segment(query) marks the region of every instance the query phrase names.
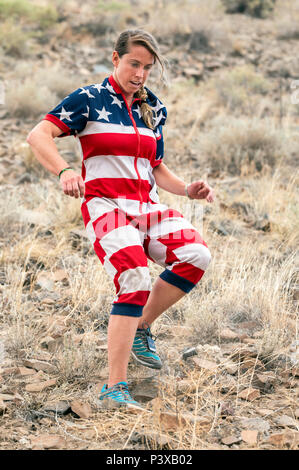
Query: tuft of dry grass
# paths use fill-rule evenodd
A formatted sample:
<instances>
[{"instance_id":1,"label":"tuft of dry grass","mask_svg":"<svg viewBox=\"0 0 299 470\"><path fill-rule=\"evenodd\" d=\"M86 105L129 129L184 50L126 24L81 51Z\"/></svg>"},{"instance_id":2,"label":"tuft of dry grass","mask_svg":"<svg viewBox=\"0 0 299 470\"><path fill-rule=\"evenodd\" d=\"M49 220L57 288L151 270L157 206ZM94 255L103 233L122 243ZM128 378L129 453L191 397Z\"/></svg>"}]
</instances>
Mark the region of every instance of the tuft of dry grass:
<instances>
[{"instance_id":1,"label":"tuft of dry grass","mask_svg":"<svg viewBox=\"0 0 299 470\"><path fill-rule=\"evenodd\" d=\"M25 56L30 50L29 40L32 38L32 32L24 31L20 25L16 25L11 19L7 19L1 22L0 41L1 47L5 54L9 55L16 58L20 58Z\"/></svg>"},{"instance_id":2,"label":"tuft of dry grass","mask_svg":"<svg viewBox=\"0 0 299 470\"><path fill-rule=\"evenodd\" d=\"M70 74L58 63L46 69L36 69L32 72L32 67L22 61L16 68L12 80L15 86L8 87L6 95L6 102L7 108L12 116L27 118L30 117L37 118L41 118L62 99L81 85L83 81L78 77ZM34 95L34 101L32 98Z\"/></svg>"},{"instance_id":3,"label":"tuft of dry grass","mask_svg":"<svg viewBox=\"0 0 299 470\"><path fill-rule=\"evenodd\" d=\"M239 119L233 118L228 121L224 116L219 116L210 121L210 129L202 135L198 141L200 154L199 161L204 160L210 167L211 171L226 171L232 174L240 174L243 172L252 172L259 171L268 166L273 167L285 158L289 158L289 148L286 141L286 132L277 128L265 120L243 118Z\"/></svg>"},{"instance_id":4,"label":"tuft of dry grass","mask_svg":"<svg viewBox=\"0 0 299 470\"><path fill-rule=\"evenodd\" d=\"M58 18L56 9L51 5L40 5L33 1L23 0L0 0L0 19L4 19L10 18L14 20L24 22L37 24L39 28L46 28L56 22Z\"/></svg>"}]
</instances>

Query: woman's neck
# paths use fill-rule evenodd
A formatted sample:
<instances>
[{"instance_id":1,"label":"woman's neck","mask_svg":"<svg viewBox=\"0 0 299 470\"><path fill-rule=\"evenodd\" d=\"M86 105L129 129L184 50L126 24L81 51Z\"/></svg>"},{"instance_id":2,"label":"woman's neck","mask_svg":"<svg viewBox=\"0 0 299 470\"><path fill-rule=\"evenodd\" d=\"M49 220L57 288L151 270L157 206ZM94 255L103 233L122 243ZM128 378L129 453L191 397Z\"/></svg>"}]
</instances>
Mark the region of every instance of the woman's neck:
<instances>
[{"instance_id":1,"label":"woman's neck","mask_svg":"<svg viewBox=\"0 0 299 470\"><path fill-rule=\"evenodd\" d=\"M135 96L131 94L127 94L123 89L120 83L119 82L117 77L115 73L113 73L113 77L116 82L121 90L122 94L125 98L129 107L130 107L133 101L134 97Z\"/></svg>"}]
</instances>

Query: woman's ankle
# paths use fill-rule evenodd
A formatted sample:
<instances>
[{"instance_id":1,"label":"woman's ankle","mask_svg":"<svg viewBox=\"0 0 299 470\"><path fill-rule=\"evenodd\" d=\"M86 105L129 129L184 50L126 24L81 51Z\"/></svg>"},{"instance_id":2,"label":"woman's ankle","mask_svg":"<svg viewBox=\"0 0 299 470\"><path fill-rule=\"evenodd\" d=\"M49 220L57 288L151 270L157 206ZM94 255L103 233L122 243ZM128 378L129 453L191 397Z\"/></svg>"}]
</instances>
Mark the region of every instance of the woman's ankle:
<instances>
[{"instance_id":1,"label":"woman's ankle","mask_svg":"<svg viewBox=\"0 0 299 470\"><path fill-rule=\"evenodd\" d=\"M125 378L123 379L119 379L113 380L113 379L109 381L108 380L107 387L108 388L110 388L115 385L121 382L123 383L127 383L127 379Z\"/></svg>"}]
</instances>

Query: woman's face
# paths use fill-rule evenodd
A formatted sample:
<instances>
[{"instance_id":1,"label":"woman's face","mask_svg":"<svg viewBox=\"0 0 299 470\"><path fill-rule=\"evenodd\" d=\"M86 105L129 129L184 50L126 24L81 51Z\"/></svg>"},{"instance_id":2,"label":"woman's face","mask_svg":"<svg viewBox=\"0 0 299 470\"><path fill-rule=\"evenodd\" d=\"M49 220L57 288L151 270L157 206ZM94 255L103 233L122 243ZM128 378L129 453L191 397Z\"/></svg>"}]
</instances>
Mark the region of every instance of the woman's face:
<instances>
[{"instance_id":1,"label":"woman's face","mask_svg":"<svg viewBox=\"0 0 299 470\"><path fill-rule=\"evenodd\" d=\"M154 56L144 47L140 45L132 45L129 50L129 53L125 54L120 58L116 51L113 52L112 58L112 62L114 66L114 73L113 75L116 81L122 89L126 98L131 98L145 82L154 63Z\"/></svg>"}]
</instances>

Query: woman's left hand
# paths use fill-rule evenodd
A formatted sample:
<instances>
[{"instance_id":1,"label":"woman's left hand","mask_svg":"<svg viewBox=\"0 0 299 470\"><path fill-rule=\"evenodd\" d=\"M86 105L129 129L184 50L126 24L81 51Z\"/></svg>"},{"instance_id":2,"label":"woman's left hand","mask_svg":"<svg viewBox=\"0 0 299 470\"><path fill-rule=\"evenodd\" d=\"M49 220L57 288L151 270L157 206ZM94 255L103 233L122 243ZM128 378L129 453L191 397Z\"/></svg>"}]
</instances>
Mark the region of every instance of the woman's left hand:
<instances>
[{"instance_id":1,"label":"woman's left hand","mask_svg":"<svg viewBox=\"0 0 299 470\"><path fill-rule=\"evenodd\" d=\"M213 202L215 198L214 192L212 188L205 182L201 180L190 183L188 186L188 193L191 198L196 199L206 199L208 203L209 202Z\"/></svg>"}]
</instances>

